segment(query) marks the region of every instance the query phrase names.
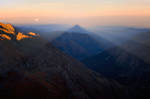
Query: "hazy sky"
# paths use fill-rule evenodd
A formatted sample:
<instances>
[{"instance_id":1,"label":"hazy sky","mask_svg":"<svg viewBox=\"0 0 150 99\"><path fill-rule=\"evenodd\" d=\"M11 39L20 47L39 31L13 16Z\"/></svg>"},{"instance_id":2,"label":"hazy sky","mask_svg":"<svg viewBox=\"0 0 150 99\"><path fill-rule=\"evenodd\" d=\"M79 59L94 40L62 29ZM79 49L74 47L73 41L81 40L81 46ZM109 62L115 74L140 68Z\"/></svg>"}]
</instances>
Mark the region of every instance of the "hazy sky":
<instances>
[{"instance_id":1,"label":"hazy sky","mask_svg":"<svg viewBox=\"0 0 150 99\"><path fill-rule=\"evenodd\" d=\"M124 25L139 26L150 27L150 0L1 0L0 3L0 21L3 21L13 23L19 23L23 24L30 23L50 23L73 24L94 25Z\"/></svg>"}]
</instances>

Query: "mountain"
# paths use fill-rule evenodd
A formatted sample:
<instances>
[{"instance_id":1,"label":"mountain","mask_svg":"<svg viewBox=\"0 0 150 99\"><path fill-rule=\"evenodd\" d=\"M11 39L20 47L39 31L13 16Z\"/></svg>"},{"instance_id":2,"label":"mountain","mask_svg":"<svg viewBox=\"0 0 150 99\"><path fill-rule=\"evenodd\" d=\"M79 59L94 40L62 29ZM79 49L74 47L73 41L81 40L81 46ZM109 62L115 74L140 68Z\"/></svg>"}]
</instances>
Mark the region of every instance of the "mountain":
<instances>
[{"instance_id":1,"label":"mountain","mask_svg":"<svg viewBox=\"0 0 150 99\"><path fill-rule=\"evenodd\" d=\"M16 39L8 39L6 37L1 36L0 45L0 85L1 83L0 90L0 96L6 98L6 99L10 98L21 99L121 99L125 98L124 93L124 89L120 84L115 81L106 79L100 75L86 68L83 64L68 56L63 53L53 46L47 41L43 39L39 36L34 36L31 38L23 38L19 40L16 40L18 34L13 26L8 24L0 24L0 29L1 27L0 33L1 35L6 34L7 35L11 34L11 37ZM22 35L27 35L22 33ZM31 34L33 33L29 33L29 35Z\"/></svg>"},{"instance_id":2,"label":"mountain","mask_svg":"<svg viewBox=\"0 0 150 99\"><path fill-rule=\"evenodd\" d=\"M85 29L78 25L75 25L75 26L65 32L74 33L91 33L89 31Z\"/></svg>"}]
</instances>

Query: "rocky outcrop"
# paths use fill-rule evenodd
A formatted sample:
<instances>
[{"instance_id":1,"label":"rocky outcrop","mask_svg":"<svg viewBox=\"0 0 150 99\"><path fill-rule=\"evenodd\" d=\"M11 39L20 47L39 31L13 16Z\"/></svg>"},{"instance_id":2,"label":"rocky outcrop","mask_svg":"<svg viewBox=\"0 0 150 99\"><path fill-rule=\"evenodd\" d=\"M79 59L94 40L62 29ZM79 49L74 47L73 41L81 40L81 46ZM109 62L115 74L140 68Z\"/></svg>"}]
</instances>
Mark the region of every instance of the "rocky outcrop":
<instances>
[{"instance_id":1,"label":"rocky outcrop","mask_svg":"<svg viewBox=\"0 0 150 99\"><path fill-rule=\"evenodd\" d=\"M0 23L0 40L6 40L4 39L9 40L13 40L11 39L20 40L27 38L31 38L39 36L38 34L31 32L30 32L26 34L24 34L20 32L17 33L15 30L15 28L10 24L6 24Z\"/></svg>"},{"instance_id":2,"label":"rocky outcrop","mask_svg":"<svg viewBox=\"0 0 150 99\"><path fill-rule=\"evenodd\" d=\"M14 27L10 24L6 24L0 23L0 30L5 32L6 33L15 35L15 31Z\"/></svg>"}]
</instances>

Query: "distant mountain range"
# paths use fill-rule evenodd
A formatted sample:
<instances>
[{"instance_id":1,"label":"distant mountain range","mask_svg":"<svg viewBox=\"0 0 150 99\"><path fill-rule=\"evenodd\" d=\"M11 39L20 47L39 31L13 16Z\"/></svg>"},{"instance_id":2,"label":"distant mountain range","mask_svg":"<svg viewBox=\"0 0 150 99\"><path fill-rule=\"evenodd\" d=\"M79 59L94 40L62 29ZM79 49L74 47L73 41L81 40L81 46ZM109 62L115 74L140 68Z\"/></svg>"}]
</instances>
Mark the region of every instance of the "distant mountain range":
<instances>
[{"instance_id":1,"label":"distant mountain range","mask_svg":"<svg viewBox=\"0 0 150 99\"><path fill-rule=\"evenodd\" d=\"M121 85L115 81L111 80L111 81L106 79L98 74L86 68L83 64L68 56L63 53L53 46L48 41L43 39L39 36L32 36L32 38L23 38L19 40L15 39L7 39L7 36L11 36L13 38L17 37L18 33L13 26L9 24L5 24L1 23L0 26L0 35L8 35L6 36L1 36L0 45L0 85L1 83L0 91L0 96L8 99L12 98L19 99L72 99L126 99L125 91ZM28 35L22 33L21 37L25 37ZM33 35L33 33L29 33L29 35Z\"/></svg>"},{"instance_id":2,"label":"distant mountain range","mask_svg":"<svg viewBox=\"0 0 150 99\"><path fill-rule=\"evenodd\" d=\"M143 28L133 27L117 26L99 26L89 29L98 35L104 38L117 45L121 45L127 41L131 39L133 39L131 38L141 33L147 32L150 31L150 28Z\"/></svg>"}]
</instances>

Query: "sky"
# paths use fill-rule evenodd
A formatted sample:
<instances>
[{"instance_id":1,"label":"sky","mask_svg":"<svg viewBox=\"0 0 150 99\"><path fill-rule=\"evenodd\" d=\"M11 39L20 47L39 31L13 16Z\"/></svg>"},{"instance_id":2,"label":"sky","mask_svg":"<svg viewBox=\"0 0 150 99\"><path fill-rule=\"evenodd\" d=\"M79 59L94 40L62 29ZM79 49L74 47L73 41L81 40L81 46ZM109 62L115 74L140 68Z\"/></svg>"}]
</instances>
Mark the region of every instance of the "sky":
<instances>
[{"instance_id":1,"label":"sky","mask_svg":"<svg viewBox=\"0 0 150 99\"><path fill-rule=\"evenodd\" d=\"M120 25L135 26L150 27L150 0L1 0L0 3L0 21L5 22L16 24L79 24L87 26L90 25Z\"/></svg>"}]
</instances>

